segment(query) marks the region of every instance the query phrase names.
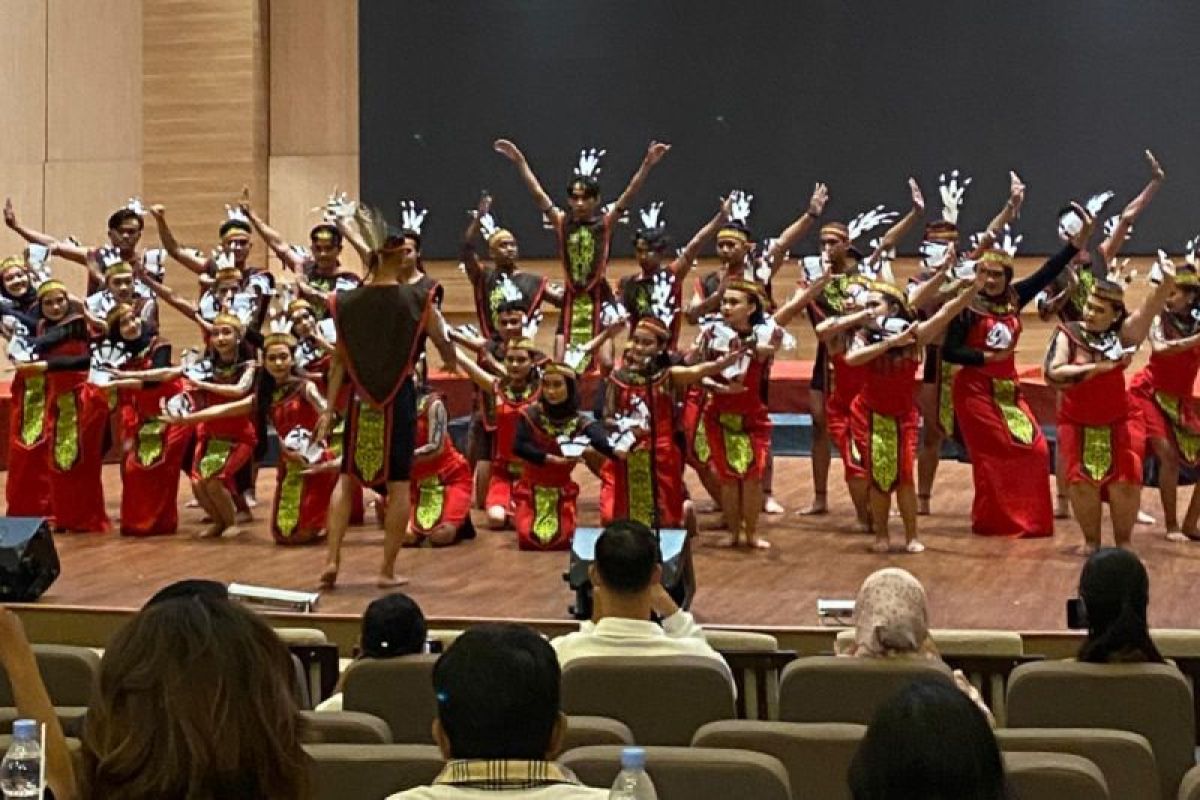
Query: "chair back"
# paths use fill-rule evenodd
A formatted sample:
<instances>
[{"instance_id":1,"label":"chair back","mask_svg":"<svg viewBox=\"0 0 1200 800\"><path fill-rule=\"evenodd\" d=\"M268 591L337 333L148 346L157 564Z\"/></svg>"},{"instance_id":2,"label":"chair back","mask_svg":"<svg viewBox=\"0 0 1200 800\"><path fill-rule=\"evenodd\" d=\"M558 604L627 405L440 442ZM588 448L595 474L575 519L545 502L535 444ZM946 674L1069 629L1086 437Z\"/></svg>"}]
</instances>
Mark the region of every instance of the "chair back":
<instances>
[{"instance_id":1,"label":"chair back","mask_svg":"<svg viewBox=\"0 0 1200 800\"><path fill-rule=\"evenodd\" d=\"M400 744L433 744L432 722L437 712L432 679L433 668L439 656L429 654L420 654L387 659L359 659L346 670L343 686L343 710L365 712L385 721L391 729L393 742Z\"/></svg>"},{"instance_id":2,"label":"chair back","mask_svg":"<svg viewBox=\"0 0 1200 800\"><path fill-rule=\"evenodd\" d=\"M32 647L41 676L52 704L56 706L73 706L86 707L89 703L99 675L100 657L94 650L84 647L49 644L34 644ZM13 694L6 674L0 669L0 706L15 706Z\"/></svg>"},{"instance_id":3,"label":"chair back","mask_svg":"<svg viewBox=\"0 0 1200 800\"><path fill-rule=\"evenodd\" d=\"M815 656L795 660L784 669L780 689L780 721L809 723L838 722L867 725L871 722L879 706L915 680L931 678L953 684L952 672L943 662L922 658L872 658Z\"/></svg>"},{"instance_id":4,"label":"chair back","mask_svg":"<svg viewBox=\"0 0 1200 800\"><path fill-rule=\"evenodd\" d=\"M1006 753L1021 752L1043 752L1072 754L1086 758L1099 768L1104 777L1111 796L1115 798L1155 798L1161 793L1158 772L1152 749L1144 736L1126 731L1091 728L1067 729L1010 728L996 730L996 737L1001 750Z\"/></svg>"},{"instance_id":5,"label":"chair back","mask_svg":"<svg viewBox=\"0 0 1200 800\"><path fill-rule=\"evenodd\" d=\"M732 798L753 798L757 800L792 800L787 771L778 760L768 755L742 750L689 747L648 746L646 750L646 768L654 784L659 800L728 800ZM596 746L575 749L562 754L560 763L572 770L585 785L596 787L610 787L620 770L621 746Z\"/></svg>"},{"instance_id":6,"label":"chair back","mask_svg":"<svg viewBox=\"0 0 1200 800\"><path fill-rule=\"evenodd\" d=\"M1110 795L1103 774L1093 762L1079 756L1060 753L1026 752L1004 753L1005 773L1013 796L1025 800L1102 800L1117 799L1118 795Z\"/></svg>"},{"instance_id":7,"label":"chair back","mask_svg":"<svg viewBox=\"0 0 1200 800\"><path fill-rule=\"evenodd\" d=\"M310 800L345 800L349 798L385 798L395 793L431 784L445 764L438 748L432 745L361 744L308 744L303 747L310 757Z\"/></svg>"},{"instance_id":8,"label":"chair back","mask_svg":"<svg viewBox=\"0 0 1200 800\"><path fill-rule=\"evenodd\" d=\"M387 723L376 716L362 712L346 711L318 712L314 711L301 711L303 722L303 742L309 744L392 744L392 732Z\"/></svg>"},{"instance_id":9,"label":"chair back","mask_svg":"<svg viewBox=\"0 0 1200 800\"><path fill-rule=\"evenodd\" d=\"M634 745L635 741L632 732L627 725L618 720L604 717L577 715L567 717L567 724L561 748L562 752L579 747L603 745Z\"/></svg>"}]
</instances>

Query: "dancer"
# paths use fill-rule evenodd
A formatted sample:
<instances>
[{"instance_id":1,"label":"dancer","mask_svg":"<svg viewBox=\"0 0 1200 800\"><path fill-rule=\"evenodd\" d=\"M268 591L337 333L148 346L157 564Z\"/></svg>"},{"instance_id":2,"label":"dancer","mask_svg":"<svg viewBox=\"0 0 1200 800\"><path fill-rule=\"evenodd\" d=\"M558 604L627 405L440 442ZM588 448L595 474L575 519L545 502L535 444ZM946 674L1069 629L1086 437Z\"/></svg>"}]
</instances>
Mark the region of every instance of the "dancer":
<instances>
[{"instance_id":1,"label":"dancer","mask_svg":"<svg viewBox=\"0 0 1200 800\"><path fill-rule=\"evenodd\" d=\"M623 192L611 205L601 208L598 160L604 151L582 151L575 176L568 185L570 213L556 207L541 185L521 150L509 140L499 139L494 144L494 149L515 164L522 179L538 207L548 218L556 234L565 280L563 309L555 339L555 359L562 359L568 344L584 345L601 331L601 307L612 298L612 291L605 278L614 226L645 181L651 170L669 152L670 144L651 141L638 169ZM606 373L612 366L612 345L605 345L598 354L601 370ZM594 366L590 357L580 368L589 372Z\"/></svg>"},{"instance_id":2,"label":"dancer","mask_svg":"<svg viewBox=\"0 0 1200 800\"><path fill-rule=\"evenodd\" d=\"M417 372L421 383L417 403L417 427L410 485L411 513L404 542L406 546L431 545L437 547L452 545L463 539L474 538L475 532L470 515L472 492L472 474L466 460L456 449L448 434L448 420L443 396L433 391L426 382L423 358Z\"/></svg>"},{"instance_id":3,"label":"dancer","mask_svg":"<svg viewBox=\"0 0 1200 800\"><path fill-rule=\"evenodd\" d=\"M1088 242L1094 219L1078 204L1074 206L1083 221L1078 233L1032 275L1014 282L1013 277L1016 242L1009 237L983 254L976 270L983 275L984 285L970 306L953 321L945 334L942 359L957 366L953 389L955 417L971 460L973 480L972 531L981 535L1024 537L1050 536L1053 532L1053 512L1049 487L1048 447L1037 420L1021 395L1014 354L1021 330L1020 312Z\"/></svg>"},{"instance_id":4,"label":"dancer","mask_svg":"<svg viewBox=\"0 0 1200 800\"><path fill-rule=\"evenodd\" d=\"M882 282L873 282L863 304L870 317L856 334L844 361L851 367L867 366L866 378L851 407L851 449L843 455L859 462L868 480L870 521L875 540L871 550L881 553L889 550L888 518L893 494L905 528L905 552L918 553L924 550L917 533L917 500L913 473L920 422L914 400L920 356L923 348L939 338L946 326L974 299L981 287L982 277L978 279L926 320L918 320L902 289Z\"/></svg>"},{"instance_id":5,"label":"dancer","mask_svg":"<svg viewBox=\"0 0 1200 800\"><path fill-rule=\"evenodd\" d=\"M348 377L351 388L341 475L331 501L328 522L328 557L319 581L325 587L335 586L340 566L341 546L349 521L355 484L370 486L387 485L384 551L377 582L380 587L398 586L408 579L395 575L395 565L409 516L409 485L416 426L416 395L411 372L428 336L433 341L447 367L453 369L457 354L445 335L446 324L433 302L440 288L435 282L405 282L401 278L413 263L412 235L388 229L381 211L367 211L359 207L355 216L369 251L367 277L361 287L334 295L329 309L336 326L337 346L329 371L326 407L322 413L315 440L325 443L332 428L334 409L343 384Z\"/></svg>"},{"instance_id":6,"label":"dancer","mask_svg":"<svg viewBox=\"0 0 1200 800\"><path fill-rule=\"evenodd\" d=\"M273 283L273 279L265 267L252 265L247 261L253 247L251 223L239 209L227 206L227 219L219 226L218 233L220 244L219 251L230 255L237 270L244 276L254 273L261 273ZM167 221L166 208L162 203L149 206L149 211L155 220L161 242L171 258L194 274L202 276L213 276L219 267L214 257L206 257L200 251L182 246L175 237Z\"/></svg>"},{"instance_id":7,"label":"dancer","mask_svg":"<svg viewBox=\"0 0 1200 800\"><path fill-rule=\"evenodd\" d=\"M1175 286L1175 269L1169 260L1160 257L1157 267L1163 276L1161 282L1131 314L1124 302L1124 279L1111 269L1108 278L1095 281L1081 322L1058 327L1046 358L1045 377L1063 391L1058 416L1058 442L1065 459L1068 497L1086 543L1078 551L1087 556L1101 547L1102 501L1109 501L1116 546L1129 547L1140 499L1145 430L1139 407L1129 401L1124 375L1133 353L1149 333L1156 314Z\"/></svg>"}]
</instances>

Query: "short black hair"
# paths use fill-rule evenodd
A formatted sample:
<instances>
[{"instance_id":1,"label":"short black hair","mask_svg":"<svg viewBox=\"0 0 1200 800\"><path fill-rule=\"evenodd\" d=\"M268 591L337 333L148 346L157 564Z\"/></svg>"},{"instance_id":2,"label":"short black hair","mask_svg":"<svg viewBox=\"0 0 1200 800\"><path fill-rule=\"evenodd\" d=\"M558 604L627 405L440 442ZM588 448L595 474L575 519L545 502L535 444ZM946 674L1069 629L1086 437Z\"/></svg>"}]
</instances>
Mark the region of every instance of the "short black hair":
<instances>
[{"instance_id":1,"label":"short black hair","mask_svg":"<svg viewBox=\"0 0 1200 800\"><path fill-rule=\"evenodd\" d=\"M219 228L219 237L224 238L228 232L235 230L243 232L249 235L253 232L249 223L240 219L227 219Z\"/></svg>"},{"instance_id":2,"label":"short black hair","mask_svg":"<svg viewBox=\"0 0 1200 800\"><path fill-rule=\"evenodd\" d=\"M663 253L668 252L672 244L672 240L665 227L657 227L655 228L641 228L636 231L633 237L632 241L635 247L638 241L645 241L649 249L654 252Z\"/></svg>"},{"instance_id":3,"label":"short black hair","mask_svg":"<svg viewBox=\"0 0 1200 800\"><path fill-rule=\"evenodd\" d=\"M388 658L424 652L427 638L427 627L424 615L418 604L404 593L397 592L372 601L363 614L360 641L362 655L372 658Z\"/></svg>"},{"instance_id":4,"label":"short black hair","mask_svg":"<svg viewBox=\"0 0 1200 800\"><path fill-rule=\"evenodd\" d=\"M880 706L847 771L853 800L1005 800L1008 796L1003 764L995 738L985 716L963 692L943 680L921 679L911 684Z\"/></svg>"},{"instance_id":5,"label":"short black hair","mask_svg":"<svg viewBox=\"0 0 1200 800\"><path fill-rule=\"evenodd\" d=\"M558 718L561 672L555 652L546 640L532 628L516 624L486 624L470 628L456 639L436 663L433 673L433 683L441 726L450 744L450 756L455 759L497 759L542 760L546 757Z\"/></svg>"},{"instance_id":6,"label":"short black hair","mask_svg":"<svg viewBox=\"0 0 1200 800\"><path fill-rule=\"evenodd\" d=\"M404 229L401 233L401 240L407 239L412 241L414 248L418 253L421 251L422 243L422 239L421 234L409 229Z\"/></svg>"},{"instance_id":7,"label":"short black hair","mask_svg":"<svg viewBox=\"0 0 1200 800\"><path fill-rule=\"evenodd\" d=\"M173 599L187 597L198 597L228 600L229 596L227 585L214 580L202 579L184 579L172 583L162 588L157 592L145 603L144 608L148 608L162 602Z\"/></svg>"},{"instance_id":8,"label":"short black hair","mask_svg":"<svg viewBox=\"0 0 1200 800\"><path fill-rule=\"evenodd\" d=\"M511 300L501 303L496 310L497 315L502 313L515 312L528 313L528 303L523 299L519 300Z\"/></svg>"},{"instance_id":9,"label":"short black hair","mask_svg":"<svg viewBox=\"0 0 1200 800\"><path fill-rule=\"evenodd\" d=\"M572 178L568 185L568 196L572 193L576 186L582 187L585 197L598 199L600 195L600 184L597 178L590 176L577 175Z\"/></svg>"},{"instance_id":10,"label":"short black hair","mask_svg":"<svg viewBox=\"0 0 1200 800\"><path fill-rule=\"evenodd\" d=\"M334 225L327 223L322 223L313 227L310 231L310 241L314 241L319 237L329 236L335 246L341 246L343 242L343 236L340 230Z\"/></svg>"},{"instance_id":11,"label":"short black hair","mask_svg":"<svg viewBox=\"0 0 1200 800\"><path fill-rule=\"evenodd\" d=\"M112 213L108 219L106 227L110 230L115 230L126 221L132 219L137 221L139 231L144 230L144 220L138 213L129 208L124 207Z\"/></svg>"},{"instance_id":12,"label":"short black hair","mask_svg":"<svg viewBox=\"0 0 1200 800\"><path fill-rule=\"evenodd\" d=\"M619 593L635 593L646 589L650 584L655 566L661 562L661 553L657 538L645 524L634 520L616 520L605 527L595 544L595 565L605 586Z\"/></svg>"}]
</instances>

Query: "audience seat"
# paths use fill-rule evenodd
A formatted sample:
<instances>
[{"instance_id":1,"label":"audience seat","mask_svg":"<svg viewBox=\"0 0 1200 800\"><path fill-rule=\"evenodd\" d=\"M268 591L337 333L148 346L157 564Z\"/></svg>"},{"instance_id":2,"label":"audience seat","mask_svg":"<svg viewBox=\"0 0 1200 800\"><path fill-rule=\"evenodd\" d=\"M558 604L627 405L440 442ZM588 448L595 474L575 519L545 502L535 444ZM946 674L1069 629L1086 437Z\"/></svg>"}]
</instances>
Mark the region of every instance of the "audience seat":
<instances>
[{"instance_id":1,"label":"audience seat","mask_svg":"<svg viewBox=\"0 0 1200 800\"><path fill-rule=\"evenodd\" d=\"M1178 794L1178 800L1200 800L1200 765L1189 770L1181 783Z\"/></svg>"},{"instance_id":2,"label":"audience seat","mask_svg":"<svg viewBox=\"0 0 1200 800\"><path fill-rule=\"evenodd\" d=\"M917 678L931 678L953 683L951 670L942 662L921 658L866 658L827 656L814 656L795 660L784 669L780 689L780 720L788 722L840 722L866 725L870 723L878 706Z\"/></svg>"},{"instance_id":3,"label":"audience seat","mask_svg":"<svg viewBox=\"0 0 1200 800\"><path fill-rule=\"evenodd\" d=\"M90 648L64 645L44 644L34 644L33 649L39 670L51 701L68 735L77 735L99 675L100 656ZM0 732L10 733L13 721L18 717L12 692L6 675L0 669Z\"/></svg>"},{"instance_id":4,"label":"audience seat","mask_svg":"<svg viewBox=\"0 0 1200 800\"><path fill-rule=\"evenodd\" d=\"M1089 727L1130 731L1145 736L1154 752L1163 799L1175 796L1183 776L1194 764L1194 715L1191 691L1185 678L1174 666L1163 664L1096 664L1063 661L1026 664L1015 670L1009 683L1008 698L1009 726L1014 728Z\"/></svg>"},{"instance_id":5,"label":"audience seat","mask_svg":"<svg viewBox=\"0 0 1200 800\"><path fill-rule=\"evenodd\" d=\"M846 723L797 723L748 720L733 720L709 723L698 730L692 742L694 747L736 749L754 751L775 757L783 764L789 775L793 800L851 800L847 779L848 769L866 731L866 726Z\"/></svg>"},{"instance_id":6,"label":"audience seat","mask_svg":"<svg viewBox=\"0 0 1200 800\"><path fill-rule=\"evenodd\" d=\"M709 721L735 718L733 691L725 671L711 659L691 655L643 657L630 656L582 658L569 662L562 672L562 710L569 715L598 715L620 720L630 728L639 745L689 745L696 729Z\"/></svg>"},{"instance_id":7,"label":"audience seat","mask_svg":"<svg viewBox=\"0 0 1200 800\"><path fill-rule=\"evenodd\" d=\"M1110 794L1102 773L1094 763L1082 757L1063 753L1019 752L1004 754L1005 770L1012 795L1021 800L1116 800L1122 800L1119 796Z\"/></svg>"},{"instance_id":8,"label":"audience seat","mask_svg":"<svg viewBox=\"0 0 1200 800\"><path fill-rule=\"evenodd\" d=\"M1152 629L1150 633L1152 639L1164 658L1200 658L1200 630L1188 629Z\"/></svg>"},{"instance_id":9,"label":"audience seat","mask_svg":"<svg viewBox=\"0 0 1200 800\"><path fill-rule=\"evenodd\" d=\"M431 725L436 713L436 703L432 682L432 671L438 655L422 654L388 659L362 659L353 663L346 671L343 684L343 710L369 713L385 721L392 731L392 741L401 744L433 744Z\"/></svg>"},{"instance_id":10,"label":"audience seat","mask_svg":"<svg viewBox=\"0 0 1200 800\"><path fill-rule=\"evenodd\" d=\"M796 657L794 651L780 651L777 638L772 635L757 632L719 629L704 629L704 636L709 645L720 652L732 671L737 689L736 705L738 718L770 719L778 715L779 676L784 666Z\"/></svg>"},{"instance_id":11,"label":"audience seat","mask_svg":"<svg viewBox=\"0 0 1200 800\"><path fill-rule=\"evenodd\" d=\"M579 715L577 716L568 716L566 729L561 749L564 751L579 747L603 745L634 745L635 741L632 732L626 724L618 720L604 717Z\"/></svg>"},{"instance_id":12,"label":"audience seat","mask_svg":"<svg viewBox=\"0 0 1200 800\"><path fill-rule=\"evenodd\" d=\"M646 768L654 783L659 800L728 800L732 798L760 800L792 800L787 771L778 759L761 753L741 750L688 747L652 747L646 747ZM597 746L574 749L563 754L559 762L573 771L585 785L597 787L609 787L620 770L621 746Z\"/></svg>"},{"instance_id":13,"label":"audience seat","mask_svg":"<svg viewBox=\"0 0 1200 800\"><path fill-rule=\"evenodd\" d=\"M310 757L311 800L381 800L394 793L429 784L436 778L444 765L444 761L438 748L432 745L400 745L315 744L304 746Z\"/></svg>"},{"instance_id":14,"label":"audience seat","mask_svg":"<svg viewBox=\"0 0 1200 800\"><path fill-rule=\"evenodd\" d=\"M1114 798L1157 798L1161 791L1155 759L1149 743L1144 736L1126 731L1093 728L1067 729L1010 728L996 730L996 737L1001 750L1006 753L1032 752L1067 753L1085 758L1094 763L1104 776L1110 795Z\"/></svg>"},{"instance_id":15,"label":"audience seat","mask_svg":"<svg viewBox=\"0 0 1200 800\"><path fill-rule=\"evenodd\" d=\"M392 744L392 731L385 721L371 714L350 711L328 712L302 711L301 716L304 722L304 742L310 744Z\"/></svg>"}]
</instances>

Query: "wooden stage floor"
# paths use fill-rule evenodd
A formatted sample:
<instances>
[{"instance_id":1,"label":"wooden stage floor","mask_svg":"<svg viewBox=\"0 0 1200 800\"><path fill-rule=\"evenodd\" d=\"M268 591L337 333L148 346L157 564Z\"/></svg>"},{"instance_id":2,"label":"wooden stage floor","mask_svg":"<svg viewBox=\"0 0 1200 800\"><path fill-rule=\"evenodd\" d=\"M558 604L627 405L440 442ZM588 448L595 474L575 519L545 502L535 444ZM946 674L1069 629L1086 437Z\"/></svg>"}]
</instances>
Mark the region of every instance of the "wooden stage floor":
<instances>
[{"instance_id":1,"label":"wooden stage floor","mask_svg":"<svg viewBox=\"0 0 1200 800\"><path fill-rule=\"evenodd\" d=\"M1082 559L1067 552L1080 541L1075 523L1061 520L1054 539L1016 541L980 538L969 533L970 470L968 465L943 461L934 497L934 516L920 518L927 551L920 555L868 553L869 536L855 532L843 483L834 479L831 486L832 513L823 517L799 517L795 512L811 497L810 461L806 458L779 458L776 463L777 496L789 511L786 516L764 518L763 530L775 547L758 553L722 546L728 535L715 529L716 514L702 514L700 544L695 549L698 590L694 609L699 620L715 624L792 627L817 625L816 598L852 598L864 576L885 565L900 565L916 574L928 589L934 626L1050 631L1064 629L1064 600L1074 594ZM294 589L314 589L324 558L324 546L286 548L273 545L263 517L273 488L274 471L265 469L259 477L260 518L236 539L197 540L190 535L200 527L198 509L184 509L178 535L146 540L87 534L57 535L63 574L38 604L136 608L163 584L190 576ZM430 617L565 620L572 595L560 577L568 562L566 553L520 553L511 534L480 530L477 540L443 550L404 550L400 570L412 579L407 588ZM1140 526L1133 539L1151 574L1151 624L1157 627L1194 627L1200 599L1200 544L1168 544L1156 528ZM320 613L358 615L381 592L372 585L381 552L382 533L369 526L348 533L339 586L321 596ZM597 482L588 474L582 482L581 525L597 524ZM111 513L115 517L120 487L115 465L104 471ZM1146 490L1143 506L1162 519L1156 491ZM899 520L894 520L893 537L900 540ZM689 474L693 495L699 497L699 487ZM835 459L832 472L840 476L840 463ZM1184 504L1191 489L1182 489Z\"/></svg>"}]
</instances>

